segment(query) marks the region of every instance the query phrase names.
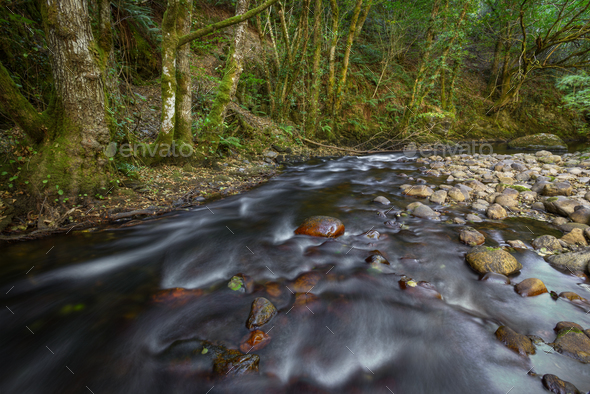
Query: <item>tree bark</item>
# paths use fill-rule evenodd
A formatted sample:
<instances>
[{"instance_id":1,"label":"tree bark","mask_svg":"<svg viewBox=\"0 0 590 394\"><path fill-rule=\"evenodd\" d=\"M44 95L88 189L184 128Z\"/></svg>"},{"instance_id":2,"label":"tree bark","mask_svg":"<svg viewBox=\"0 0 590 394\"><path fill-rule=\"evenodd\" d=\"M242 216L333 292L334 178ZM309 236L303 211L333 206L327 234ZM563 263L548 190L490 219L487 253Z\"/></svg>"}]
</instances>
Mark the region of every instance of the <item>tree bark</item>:
<instances>
[{"instance_id":1,"label":"tree bark","mask_svg":"<svg viewBox=\"0 0 590 394\"><path fill-rule=\"evenodd\" d=\"M314 10L314 28L313 45L314 49L312 71L312 79L310 103L310 113L307 124L306 131L306 135L313 138L317 128L317 124L319 104L319 98L321 77L320 72L321 48L322 41L321 38L321 16L322 0L316 0Z\"/></svg>"},{"instance_id":2,"label":"tree bark","mask_svg":"<svg viewBox=\"0 0 590 394\"><path fill-rule=\"evenodd\" d=\"M192 133L191 129L192 123L191 109L192 105L192 91L191 87L192 81L190 71L190 44L186 44L178 48L176 78L177 83L176 98L176 115L174 139L180 142L192 145ZM183 36L191 32L193 0L181 0L179 7L177 22L177 34Z\"/></svg>"},{"instance_id":3,"label":"tree bark","mask_svg":"<svg viewBox=\"0 0 590 394\"><path fill-rule=\"evenodd\" d=\"M55 86L55 97L54 104L49 110L54 121L49 138L40 153L36 174L32 177L35 182L49 173L52 177L51 182L72 194L82 191L94 191L107 185L105 147L109 143L110 135L107 123L104 84L101 72L100 60L90 51L97 46L91 28L87 2L75 0L43 0L42 11L48 46L51 53L52 74Z\"/></svg>"},{"instance_id":4,"label":"tree bark","mask_svg":"<svg viewBox=\"0 0 590 394\"><path fill-rule=\"evenodd\" d=\"M218 147L228 106L235 93L243 68L246 30L248 26L248 20L239 23L235 33L234 42L230 51L220 86L210 112L203 127L203 133L199 139L199 151L206 156L215 153ZM250 0L238 0L236 8L236 16L245 14L248 9Z\"/></svg>"},{"instance_id":5,"label":"tree bark","mask_svg":"<svg viewBox=\"0 0 590 394\"><path fill-rule=\"evenodd\" d=\"M332 39L330 44L329 55L329 73L327 91L328 103L328 107L332 108L334 100L335 76L335 56L338 39L339 17L339 10L338 5L336 0L330 0L331 11L332 15L332 31L331 29Z\"/></svg>"}]
</instances>

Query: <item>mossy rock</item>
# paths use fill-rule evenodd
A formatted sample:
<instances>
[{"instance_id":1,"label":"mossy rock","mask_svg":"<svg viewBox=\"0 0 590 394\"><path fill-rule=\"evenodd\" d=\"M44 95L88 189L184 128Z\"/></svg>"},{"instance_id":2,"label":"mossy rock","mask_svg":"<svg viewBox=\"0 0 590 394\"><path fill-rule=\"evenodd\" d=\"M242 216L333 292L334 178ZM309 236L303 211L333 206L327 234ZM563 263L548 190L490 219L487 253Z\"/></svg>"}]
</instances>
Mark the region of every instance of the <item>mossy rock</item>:
<instances>
[{"instance_id":1,"label":"mossy rock","mask_svg":"<svg viewBox=\"0 0 590 394\"><path fill-rule=\"evenodd\" d=\"M521 137L513 140L508 143L509 148L515 149L532 150L567 150L568 148L565 142L559 137L553 134L543 133Z\"/></svg>"}]
</instances>

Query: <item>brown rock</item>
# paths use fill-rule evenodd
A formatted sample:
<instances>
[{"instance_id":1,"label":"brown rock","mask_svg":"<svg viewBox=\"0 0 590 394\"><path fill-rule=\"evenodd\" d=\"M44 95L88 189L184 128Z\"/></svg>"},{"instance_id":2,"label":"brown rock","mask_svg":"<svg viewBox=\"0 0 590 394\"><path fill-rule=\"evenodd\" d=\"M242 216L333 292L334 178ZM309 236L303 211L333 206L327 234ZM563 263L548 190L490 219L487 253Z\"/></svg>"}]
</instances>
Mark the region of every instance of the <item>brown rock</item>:
<instances>
[{"instance_id":1,"label":"brown rock","mask_svg":"<svg viewBox=\"0 0 590 394\"><path fill-rule=\"evenodd\" d=\"M485 242L485 238L483 234L472 228L464 228L460 233L459 237L462 242L470 246L476 246L481 245Z\"/></svg>"},{"instance_id":2,"label":"brown rock","mask_svg":"<svg viewBox=\"0 0 590 394\"><path fill-rule=\"evenodd\" d=\"M252 351L257 351L265 347L270 343L271 337L261 330L256 330L251 332L242 338L240 345L240 350L244 353L248 353Z\"/></svg>"},{"instance_id":3,"label":"brown rock","mask_svg":"<svg viewBox=\"0 0 590 394\"><path fill-rule=\"evenodd\" d=\"M588 246L588 245L585 238L583 230L578 228L574 228L560 239L570 245L575 245Z\"/></svg>"},{"instance_id":4,"label":"brown rock","mask_svg":"<svg viewBox=\"0 0 590 394\"><path fill-rule=\"evenodd\" d=\"M169 289L161 290L152 296L152 302L157 303L168 303L172 304L176 306L184 305L192 299L200 296L204 294L204 290L200 289L171 288L173 289Z\"/></svg>"},{"instance_id":5,"label":"brown rock","mask_svg":"<svg viewBox=\"0 0 590 394\"><path fill-rule=\"evenodd\" d=\"M312 271L301 274L297 277L289 288L294 292L299 292L304 293L309 292L312 288L316 286L320 279L322 279L325 275L317 271Z\"/></svg>"},{"instance_id":6,"label":"brown rock","mask_svg":"<svg viewBox=\"0 0 590 394\"><path fill-rule=\"evenodd\" d=\"M558 376L547 374L543 376L542 380L544 387L551 392L555 394L582 394L572 383L561 380Z\"/></svg>"},{"instance_id":7,"label":"brown rock","mask_svg":"<svg viewBox=\"0 0 590 394\"><path fill-rule=\"evenodd\" d=\"M573 322L561 321L562 322L558 322L554 329L554 331L558 333L562 330L568 330L573 329L581 331L583 331L583 327L578 324Z\"/></svg>"},{"instance_id":8,"label":"brown rock","mask_svg":"<svg viewBox=\"0 0 590 394\"><path fill-rule=\"evenodd\" d=\"M524 280L515 286L515 291L520 295L524 297L530 297L540 295L548 292L544 283L540 280L536 278L530 278Z\"/></svg>"},{"instance_id":9,"label":"brown rock","mask_svg":"<svg viewBox=\"0 0 590 394\"><path fill-rule=\"evenodd\" d=\"M234 349L228 349L227 351L218 355L214 360L213 370L214 374L224 377L230 375L241 375L254 373L258 373L260 359L258 355L252 354L247 354L245 355Z\"/></svg>"},{"instance_id":10,"label":"brown rock","mask_svg":"<svg viewBox=\"0 0 590 394\"><path fill-rule=\"evenodd\" d=\"M590 339L584 332L584 331L577 328L570 328L568 329L563 329L559 330L557 337L553 344L554 349L558 352L562 354L577 360L583 363L590 363Z\"/></svg>"},{"instance_id":11,"label":"brown rock","mask_svg":"<svg viewBox=\"0 0 590 394\"><path fill-rule=\"evenodd\" d=\"M535 354L535 348L532 342L529 338L524 335L518 333L508 327L504 326L500 326L495 333L496 337L509 348L514 351L521 355L525 356L529 354Z\"/></svg>"},{"instance_id":12,"label":"brown rock","mask_svg":"<svg viewBox=\"0 0 590 394\"><path fill-rule=\"evenodd\" d=\"M553 236L549 235L543 235L533 240L532 245L534 249L539 250L543 248L549 251L558 251L563 249L558 239Z\"/></svg>"},{"instance_id":13,"label":"brown rock","mask_svg":"<svg viewBox=\"0 0 590 394\"><path fill-rule=\"evenodd\" d=\"M512 248L519 249L528 249L528 248L522 241L518 240L510 240L506 241Z\"/></svg>"},{"instance_id":14,"label":"brown rock","mask_svg":"<svg viewBox=\"0 0 590 394\"><path fill-rule=\"evenodd\" d=\"M277 313L275 306L268 300L262 297L257 297L252 304L250 315L246 324L246 327L251 330L257 329L265 324L273 318Z\"/></svg>"},{"instance_id":15,"label":"brown rock","mask_svg":"<svg viewBox=\"0 0 590 394\"><path fill-rule=\"evenodd\" d=\"M498 204L493 204L488 207L488 208L486 212L487 217L493 220L501 220L506 218L507 216L506 210L500 205Z\"/></svg>"},{"instance_id":16,"label":"brown rock","mask_svg":"<svg viewBox=\"0 0 590 394\"><path fill-rule=\"evenodd\" d=\"M466 260L471 267L477 272L483 274L490 272L495 272L505 275L509 275L521 269L522 265L509 253L499 248L491 248L483 246L479 246L472 249L466 256Z\"/></svg>"},{"instance_id":17,"label":"brown rock","mask_svg":"<svg viewBox=\"0 0 590 394\"><path fill-rule=\"evenodd\" d=\"M560 299L561 298L567 299L570 301L576 303L586 303L588 300L584 298L573 292L563 292L559 294Z\"/></svg>"},{"instance_id":18,"label":"brown rock","mask_svg":"<svg viewBox=\"0 0 590 394\"><path fill-rule=\"evenodd\" d=\"M415 185L407 188L403 190L403 194L406 195L414 197L426 198L431 196L434 192L432 189L424 185Z\"/></svg>"},{"instance_id":19,"label":"brown rock","mask_svg":"<svg viewBox=\"0 0 590 394\"><path fill-rule=\"evenodd\" d=\"M543 191L543 195L548 196L571 196L573 189L569 182L556 182L554 183L550 183L545 185Z\"/></svg>"},{"instance_id":20,"label":"brown rock","mask_svg":"<svg viewBox=\"0 0 590 394\"><path fill-rule=\"evenodd\" d=\"M297 307L303 307L308 306L308 307L319 302L319 299L315 294L311 293L296 293L295 296L295 301L294 306Z\"/></svg>"},{"instance_id":21,"label":"brown rock","mask_svg":"<svg viewBox=\"0 0 590 394\"><path fill-rule=\"evenodd\" d=\"M344 234L345 228L342 222L336 218L325 216L315 216L307 219L295 230L295 234L322 237L336 238Z\"/></svg>"},{"instance_id":22,"label":"brown rock","mask_svg":"<svg viewBox=\"0 0 590 394\"><path fill-rule=\"evenodd\" d=\"M390 265L389 261L378 251L374 251L372 255L365 259L366 262L372 264L383 264Z\"/></svg>"}]
</instances>

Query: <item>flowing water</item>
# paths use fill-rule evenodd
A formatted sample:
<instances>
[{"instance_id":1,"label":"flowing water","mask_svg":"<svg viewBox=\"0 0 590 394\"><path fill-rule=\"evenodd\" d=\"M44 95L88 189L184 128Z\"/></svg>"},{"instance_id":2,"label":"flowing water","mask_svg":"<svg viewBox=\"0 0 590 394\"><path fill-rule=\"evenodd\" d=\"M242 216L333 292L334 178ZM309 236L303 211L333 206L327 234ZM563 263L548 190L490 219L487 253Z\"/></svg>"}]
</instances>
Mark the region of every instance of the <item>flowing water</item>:
<instances>
[{"instance_id":1,"label":"flowing water","mask_svg":"<svg viewBox=\"0 0 590 394\"><path fill-rule=\"evenodd\" d=\"M551 343L555 337L553 328L558 321L573 321L590 328L590 314L568 302L551 298L549 294L528 298L518 296L511 285L480 281L463 259L469 248L458 241L459 225L444 223L459 211L440 207L442 222L402 216L403 229L386 227L383 223L414 199L402 196L399 186L408 180L398 174L420 175L417 164L400 161L400 155L376 155L316 161L290 167L280 176L250 192L131 227L90 232L76 232L25 243L5 245L0 252L0 294L3 301L0 332L0 392L5 393L427 393L542 393L541 375L551 373L575 384L581 390L590 390L590 367L539 345L531 358L521 357L496 340L494 332L501 323L527 335L536 335ZM272 301L280 312L262 329L272 337L269 346L255 352L260 358L259 375L211 377L211 362L199 352L199 339L221 343L235 349L248 331L245 325L253 299L262 296ZM573 276L558 272L532 251L512 251L524 267L514 283L533 276L544 281L550 291L573 291L588 298L590 286ZM506 240L519 239L528 244L536 235L556 233L545 223L522 219L508 219L501 223L473 225L486 235L489 246L504 245ZM347 233L333 241L294 234L295 229L307 216L328 215L342 219ZM322 274L312 291L318 299L308 304L294 305L293 279L311 270ZM398 282L404 274L418 281L429 281L442 294L442 300L424 293L401 289ZM256 285L251 293L233 292L226 284L238 272L251 277ZM392 264L378 272L364 261L374 249L382 252ZM384 220L376 211L388 209L371 202L378 194L388 197L396 208ZM194 289L158 303L153 298L160 290L175 288ZM382 234L378 241L359 236L371 228ZM279 290L269 294L269 281Z\"/></svg>"}]
</instances>

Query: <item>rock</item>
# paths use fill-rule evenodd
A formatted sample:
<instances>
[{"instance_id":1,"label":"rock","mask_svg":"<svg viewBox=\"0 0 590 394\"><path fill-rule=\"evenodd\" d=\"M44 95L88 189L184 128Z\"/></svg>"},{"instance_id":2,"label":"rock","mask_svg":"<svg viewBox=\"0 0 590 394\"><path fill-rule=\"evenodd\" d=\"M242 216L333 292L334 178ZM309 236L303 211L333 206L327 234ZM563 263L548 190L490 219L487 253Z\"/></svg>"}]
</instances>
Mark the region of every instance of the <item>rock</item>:
<instances>
[{"instance_id":1,"label":"rock","mask_svg":"<svg viewBox=\"0 0 590 394\"><path fill-rule=\"evenodd\" d=\"M251 330L257 329L270 321L277 313L277 311L275 307L270 301L263 297L257 297L252 304L250 315L246 324L246 327Z\"/></svg>"},{"instance_id":2,"label":"rock","mask_svg":"<svg viewBox=\"0 0 590 394\"><path fill-rule=\"evenodd\" d=\"M463 225L467 223L466 220L463 219L459 217L455 217L453 220L454 223L457 224Z\"/></svg>"},{"instance_id":3,"label":"rock","mask_svg":"<svg viewBox=\"0 0 590 394\"><path fill-rule=\"evenodd\" d=\"M545 374L542 379L543 384L546 389L555 394L582 394L572 383L562 380L555 375Z\"/></svg>"},{"instance_id":4,"label":"rock","mask_svg":"<svg viewBox=\"0 0 590 394\"><path fill-rule=\"evenodd\" d=\"M571 232L574 229L579 229L583 231L586 231L590 226L584 224L576 223L568 223L558 226L558 227L562 232L567 233Z\"/></svg>"},{"instance_id":5,"label":"rock","mask_svg":"<svg viewBox=\"0 0 590 394\"><path fill-rule=\"evenodd\" d=\"M228 349L227 351L218 354L214 360L213 369L214 374L223 377L230 375L236 376L255 373L258 373L260 359L258 355L252 354L243 354L235 349Z\"/></svg>"},{"instance_id":6,"label":"rock","mask_svg":"<svg viewBox=\"0 0 590 394\"><path fill-rule=\"evenodd\" d=\"M274 159L278 156L278 153L273 151L265 151L263 154L263 155L265 158Z\"/></svg>"},{"instance_id":7,"label":"rock","mask_svg":"<svg viewBox=\"0 0 590 394\"><path fill-rule=\"evenodd\" d=\"M244 293L248 292L248 293L252 292L254 286L254 282L252 278L241 273L232 277L228 284L228 288L232 290Z\"/></svg>"},{"instance_id":8,"label":"rock","mask_svg":"<svg viewBox=\"0 0 590 394\"><path fill-rule=\"evenodd\" d=\"M476 223L483 222L483 218L482 220L479 216L472 214L468 214L466 217L467 220Z\"/></svg>"},{"instance_id":9,"label":"rock","mask_svg":"<svg viewBox=\"0 0 590 394\"><path fill-rule=\"evenodd\" d=\"M476 192L485 192L489 189L486 185L481 182L477 180L469 180L464 183L466 186L472 189Z\"/></svg>"},{"instance_id":10,"label":"rock","mask_svg":"<svg viewBox=\"0 0 590 394\"><path fill-rule=\"evenodd\" d=\"M505 284L507 285L511 283L510 279L504 275L492 272L488 272L479 280L494 283Z\"/></svg>"},{"instance_id":11,"label":"rock","mask_svg":"<svg viewBox=\"0 0 590 394\"><path fill-rule=\"evenodd\" d=\"M500 326L495 333L495 336L505 345L510 349L516 352L521 355L526 356L530 354L535 354L535 348L532 342L529 338L524 335L518 333L508 327L504 326Z\"/></svg>"},{"instance_id":12,"label":"rock","mask_svg":"<svg viewBox=\"0 0 590 394\"><path fill-rule=\"evenodd\" d=\"M316 271L309 271L311 272L306 272L298 276L293 282L290 286L290 290L294 292L299 292L304 293L308 292L317 285L320 279L321 279L325 276L323 273Z\"/></svg>"},{"instance_id":13,"label":"rock","mask_svg":"<svg viewBox=\"0 0 590 394\"><path fill-rule=\"evenodd\" d=\"M537 211L541 211L541 212L545 211L545 207L543 203L541 202L536 202L532 204L531 208Z\"/></svg>"},{"instance_id":14,"label":"rock","mask_svg":"<svg viewBox=\"0 0 590 394\"><path fill-rule=\"evenodd\" d=\"M464 193L459 188L455 187L452 187L448 192L448 197L457 202L461 202L466 200Z\"/></svg>"},{"instance_id":15,"label":"rock","mask_svg":"<svg viewBox=\"0 0 590 394\"><path fill-rule=\"evenodd\" d=\"M493 220L501 220L507 217L507 215L506 211L501 205L497 204L493 204L489 206L486 212L487 217Z\"/></svg>"},{"instance_id":16,"label":"rock","mask_svg":"<svg viewBox=\"0 0 590 394\"><path fill-rule=\"evenodd\" d=\"M259 330L256 330L251 332L242 338L239 349L244 353L248 353L252 351L257 351L265 347L270 343L271 337L263 331Z\"/></svg>"},{"instance_id":17,"label":"rock","mask_svg":"<svg viewBox=\"0 0 590 394\"><path fill-rule=\"evenodd\" d=\"M574 228L574 229L562 237L561 240L565 242L570 245L587 246L589 246L588 245L585 238L583 230L582 230L578 228Z\"/></svg>"},{"instance_id":18,"label":"rock","mask_svg":"<svg viewBox=\"0 0 590 394\"><path fill-rule=\"evenodd\" d=\"M425 198L429 197L434 193L432 189L424 185L415 185L403 190L403 194L406 195L414 197Z\"/></svg>"},{"instance_id":19,"label":"rock","mask_svg":"<svg viewBox=\"0 0 590 394\"><path fill-rule=\"evenodd\" d=\"M495 198L495 203L500 205L503 207L510 208L515 207L519 204L518 203L516 199L510 196L503 194Z\"/></svg>"},{"instance_id":20,"label":"rock","mask_svg":"<svg viewBox=\"0 0 590 394\"><path fill-rule=\"evenodd\" d=\"M558 333L562 330L566 330L568 331L571 329L575 329L580 331L584 330L582 326L574 322L562 321L558 322L554 328L554 332Z\"/></svg>"},{"instance_id":21,"label":"rock","mask_svg":"<svg viewBox=\"0 0 590 394\"><path fill-rule=\"evenodd\" d=\"M389 205L390 203L390 201L386 198L382 196L378 196L372 201L375 202L380 203L384 205Z\"/></svg>"},{"instance_id":22,"label":"rock","mask_svg":"<svg viewBox=\"0 0 590 394\"><path fill-rule=\"evenodd\" d=\"M444 204L446 200L447 196L447 192L444 190L439 190L435 192L430 196L430 202L437 204Z\"/></svg>"},{"instance_id":23,"label":"rock","mask_svg":"<svg viewBox=\"0 0 590 394\"><path fill-rule=\"evenodd\" d=\"M557 337L552 345L555 350L560 353L584 363L590 363L590 338L586 336L583 330L580 330L578 325L568 328L564 328L558 331Z\"/></svg>"},{"instance_id":24,"label":"rock","mask_svg":"<svg viewBox=\"0 0 590 394\"><path fill-rule=\"evenodd\" d=\"M510 240L506 241L512 248L519 249L528 249L528 248L522 241L518 240Z\"/></svg>"},{"instance_id":25,"label":"rock","mask_svg":"<svg viewBox=\"0 0 590 394\"><path fill-rule=\"evenodd\" d=\"M587 299L584 298L573 292L563 292L559 294L559 298L563 298L575 303L588 303Z\"/></svg>"},{"instance_id":26,"label":"rock","mask_svg":"<svg viewBox=\"0 0 590 394\"><path fill-rule=\"evenodd\" d=\"M537 193L532 191L525 191L519 194L522 201L526 202L530 202L534 201L537 197Z\"/></svg>"},{"instance_id":27,"label":"rock","mask_svg":"<svg viewBox=\"0 0 590 394\"><path fill-rule=\"evenodd\" d=\"M466 260L471 267L477 272L483 274L490 272L495 272L505 275L509 275L521 269L522 265L509 253L499 248L492 248L483 246L479 246L472 249L466 256Z\"/></svg>"},{"instance_id":28,"label":"rock","mask_svg":"<svg viewBox=\"0 0 590 394\"><path fill-rule=\"evenodd\" d=\"M580 251L548 256L544 257L546 261L558 269L576 271L580 271L584 272L587 268L590 261L590 248L586 248Z\"/></svg>"},{"instance_id":29,"label":"rock","mask_svg":"<svg viewBox=\"0 0 590 394\"><path fill-rule=\"evenodd\" d=\"M374 251L374 254L365 259L366 262L372 264L381 264L390 265L389 261L378 251Z\"/></svg>"},{"instance_id":30,"label":"rock","mask_svg":"<svg viewBox=\"0 0 590 394\"><path fill-rule=\"evenodd\" d=\"M573 189L572 185L568 182L557 182L545 184L542 193L545 196L571 196Z\"/></svg>"},{"instance_id":31,"label":"rock","mask_svg":"<svg viewBox=\"0 0 590 394\"><path fill-rule=\"evenodd\" d=\"M509 148L527 150L567 150L568 148L565 142L557 136L553 134L542 133L540 134L524 136L513 140L508 143ZM550 152L537 152L537 157L544 157L552 155Z\"/></svg>"},{"instance_id":32,"label":"rock","mask_svg":"<svg viewBox=\"0 0 590 394\"><path fill-rule=\"evenodd\" d=\"M295 234L323 237L331 237L335 238L344 234L345 228L342 222L336 218L325 216L315 216L307 219L295 230Z\"/></svg>"},{"instance_id":33,"label":"rock","mask_svg":"<svg viewBox=\"0 0 590 394\"><path fill-rule=\"evenodd\" d=\"M424 218L436 218L440 215L438 213L434 211L429 207L425 205L420 205L413 210L412 214L417 217Z\"/></svg>"},{"instance_id":34,"label":"rock","mask_svg":"<svg viewBox=\"0 0 590 394\"><path fill-rule=\"evenodd\" d=\"M533 240L532 245L534 249L539 250L544 248L549 251L553 252L554 251L559 251L563 249L559 241L556 237L549 235L543 235Z\"/></svg>"},{"instance_id":35,"label":"rock","mask_svg":"<svg viewBox=\"0 0 590 394\"><path fill-rule=\"evenodd\" d=\"M584 224L589 224L590 220L590 208L582 206L577 206L579 207L576 207L573 213L569 215L570 219L574 222Z\"/></svg>"},{"instance_id":36,"label":"rock","mask_svg":"<svg viewBox=\"0 0 590 394\"><path fill-rule=\"evenodd\" d=\"M535 154L536 157L545 157L552 156L552 153L546 150L540 150L542 151L537 151Z\"/></svg>"},{"instance_id":37,"label":"rock","mask_svg":"<svg viewBox=\"0 0 590 394\"><path fill-rule=\"evenodd\" d=\"M544 201L545 208L548 212L556 214L561 216L568 217L574 212L577 206L581 205L581 203L575 200L560 196L561 197L553 197L548 199Z\"/></svg>"},{"instance_id":38,"label":"rock","mask_svg":"<svg viewBox=\"0 0 590 394\"><path fill-rule=\"evenodd\" d=\"M548 292L544 283L540 280L536 278L530 278L524 280L515 286L515 291L520 295L524 297L530 297L540 295Z\"/></svg>"},{"instance_id":39,"label":"rock","mask_svg":"<svg viewBox=\"0 0 590 394\"><path fill-rule=\"evenodd\" d=\"M555 217L551 222L553 225L558 226L558 227L567 223L568 223L568 220L566 218L562 217Z\"/></svg>"},{"instance_id":40,"label":"rock","mask_svg":"<svg viewBox=\"0 0 590 394\"><path fill-rule=\"evenodd\" d=\"M435 286L430 283L425 281L421 281L417 282L407 276L403 276L399 281L399 285L402 290L407 290L411 294L421 297L435 298L442 299L441 295L438 291Z\"/></svg>"},{"instance_id":41,"label":"rock","mask_svg":"<svg viewBox=\"0 0 590 394\"><path fill-rule=\"evenodd\" d=\"M476 246L481 245L485 242L485 238L483 234L472 228L466 228L461 231L459 237L462 242L470 246Z\"/></svg>"}]
</instances>

